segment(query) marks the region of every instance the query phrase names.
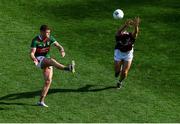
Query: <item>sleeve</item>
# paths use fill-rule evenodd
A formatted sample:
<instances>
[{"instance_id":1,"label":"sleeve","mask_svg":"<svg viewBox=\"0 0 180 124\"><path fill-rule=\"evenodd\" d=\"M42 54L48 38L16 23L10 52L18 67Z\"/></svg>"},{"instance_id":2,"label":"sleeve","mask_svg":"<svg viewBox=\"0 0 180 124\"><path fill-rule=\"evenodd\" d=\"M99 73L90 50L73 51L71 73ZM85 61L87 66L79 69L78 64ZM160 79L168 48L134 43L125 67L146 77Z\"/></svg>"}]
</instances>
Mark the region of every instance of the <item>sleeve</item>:
<instances>
[{"instance_id":1,"label":"sleeve","mask_svg":"<svg viewBox=\"0 0 180 124\"><path fill-rule=\"evenodd\" d=\"M31 47L32 48L36 48L37 43L36 40L32 40Z\"/></svg>"},{"instance_id":2,"label":"sleeve","mask_svg":"<svg viewBox=\"0 0 180 124\"><path fill-rule=\"evenodd\" d=\"M50 38L51 44L52 44L56 41L57 41L52 35Z\"/></svg>"}]
</instances>

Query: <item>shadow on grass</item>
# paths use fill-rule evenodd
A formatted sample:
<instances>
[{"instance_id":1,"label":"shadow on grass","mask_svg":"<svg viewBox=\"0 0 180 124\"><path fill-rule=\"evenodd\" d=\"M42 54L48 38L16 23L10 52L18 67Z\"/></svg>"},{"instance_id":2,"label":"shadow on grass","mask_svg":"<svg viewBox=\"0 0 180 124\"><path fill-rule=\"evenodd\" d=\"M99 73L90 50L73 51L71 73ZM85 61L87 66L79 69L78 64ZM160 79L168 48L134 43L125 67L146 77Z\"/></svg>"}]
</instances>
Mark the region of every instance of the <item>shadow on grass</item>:
<instances>
[{"instance_id":1,"label":"shadow on grass","mask_svg":"<svg viewBox=\"0 0 180 124\"><path fill-rule=\"evenodd\" d=\"M10 110L9 108L4 108L0 107L0 111L5 110L3 111ZM0 105L1 105L1 104L0 103Z\"/></svg>"},{"instance_id":2,"label":"shadow on grass","mask_svg":"<svg viewBox=\"0 0 180 124\"><path fill-rule=\"evenodd\" d=\"M20 103L12 103L4 102L0 102L0 105L28 105L30 104ZM0 108L0 110L1 110L1 109Z\"/></svg>"},{"instance_id":3,"label":"shadow on grass","mask_svg":"<svg viewBox=\"0 0 180 124\"><path fill-rule=\"evenodd\" d=\"M0 107L1 105L0 110L1 111L5 110L3 111L12 110L14 108L4 107L1 106L5 106L14 105L27 106L38 106L36 105L28 104L24 103L12 102L0 102Z\"/></svg>"},{"instance_id":4,"label":"shadow on grass","mask_svg":"<svg viewBox=\"0 0 180 124\"><path fill-rule=\"evenodd\" d=\"M96 88L97 86L99 87L100 85L86 85L77 89L50 89L48 93L49 94L60 93L75 92L97 92L105 90L117 88L115 86L111 86ZM4 96L0 97L0 100L13 100L27 98L32 98L36 96L39 96L41 92L41 90L37 90L39 91L26 92L18 93L11 94ZM1 102L0 103L1 104L7 104L2 102ZM8 104L6 105L10 104L12 103L7 103ZM22 103L18 103L16 104L21 104ZM15 104L17 103L13 103Z\"/></svg>"}]
</instances>

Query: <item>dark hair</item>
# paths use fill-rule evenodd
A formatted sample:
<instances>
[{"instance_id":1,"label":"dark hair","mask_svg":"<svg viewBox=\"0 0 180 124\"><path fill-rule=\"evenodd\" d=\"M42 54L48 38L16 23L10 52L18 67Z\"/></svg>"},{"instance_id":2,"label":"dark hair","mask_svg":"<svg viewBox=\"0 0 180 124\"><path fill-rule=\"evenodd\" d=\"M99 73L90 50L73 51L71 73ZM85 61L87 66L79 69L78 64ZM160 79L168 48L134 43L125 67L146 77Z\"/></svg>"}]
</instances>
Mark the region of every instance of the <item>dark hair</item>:
<instances>
[{"instance_id":1,"label":"dark hair","mask_svg":"<svg viewBox=\"0 0 180 124\"><path fill-rule=\"evenodd\" d=\"M44 31L49 30L51 29L46 25L41 25L40 30L40 31Z\"/></svg>"}]
</instances>

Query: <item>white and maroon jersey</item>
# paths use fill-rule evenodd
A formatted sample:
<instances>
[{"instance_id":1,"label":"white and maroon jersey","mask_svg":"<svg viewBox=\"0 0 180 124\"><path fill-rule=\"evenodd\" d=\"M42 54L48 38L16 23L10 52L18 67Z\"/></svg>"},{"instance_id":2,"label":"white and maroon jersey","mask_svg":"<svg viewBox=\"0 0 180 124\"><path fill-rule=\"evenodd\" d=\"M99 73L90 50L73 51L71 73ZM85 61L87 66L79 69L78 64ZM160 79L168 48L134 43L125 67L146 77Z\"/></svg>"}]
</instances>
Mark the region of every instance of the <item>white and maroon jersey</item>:
<instances>
[{"instance_id":1,"label":"white and maroon jersey","mask_svg":"<svg viewBox=\"0 0 180 124\"><path fill-rule=\"evenodd\" d=\"M120 33L115 36L116 42L115 49L118 49L122 52L127 52L131 50L132 50L135 40L135 39L132 34L132 33L127 32L127 33L122 32Z\"/></svg>"}]
</instances>

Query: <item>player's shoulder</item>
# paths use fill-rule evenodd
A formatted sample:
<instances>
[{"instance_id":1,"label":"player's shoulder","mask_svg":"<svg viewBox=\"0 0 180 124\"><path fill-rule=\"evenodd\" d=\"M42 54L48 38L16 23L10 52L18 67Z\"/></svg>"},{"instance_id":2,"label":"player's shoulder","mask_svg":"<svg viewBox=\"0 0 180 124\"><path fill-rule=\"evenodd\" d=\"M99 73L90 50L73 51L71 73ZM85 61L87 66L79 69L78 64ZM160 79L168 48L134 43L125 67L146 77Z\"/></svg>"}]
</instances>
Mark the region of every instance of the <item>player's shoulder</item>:
<instances>
[{"instance_id":1,"label":"player's shoulder","mask_svg":"<svg viewBox=\"0 0 180 124\"><path fill-rule=\"evenodd\" d=\"M54 36L50 35L50 38L49 38L52 43L55 43L53 42L57 41Z\"/></svg>"},{"instance_id":2,"label":"player's shoulder","mask_svg":"<svg viewBox=\"0 0 180 124\"><path fill-rule=\"evenodd\" d=\"M56 38L52 35L50 35L50 39L54 39Z\"/></svg>"},{"instance_id":3,"label":"player's shoulder","mask_svg":"<svg viewBox=\"0 0 180 124\"><path fill-rule=\"evenodd\" d=\"M37 35L31 40L34 41L38 41L39 39L39 35Z\"/></svg>"}]
</instances>

